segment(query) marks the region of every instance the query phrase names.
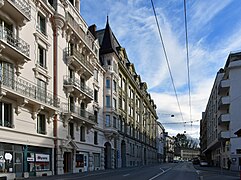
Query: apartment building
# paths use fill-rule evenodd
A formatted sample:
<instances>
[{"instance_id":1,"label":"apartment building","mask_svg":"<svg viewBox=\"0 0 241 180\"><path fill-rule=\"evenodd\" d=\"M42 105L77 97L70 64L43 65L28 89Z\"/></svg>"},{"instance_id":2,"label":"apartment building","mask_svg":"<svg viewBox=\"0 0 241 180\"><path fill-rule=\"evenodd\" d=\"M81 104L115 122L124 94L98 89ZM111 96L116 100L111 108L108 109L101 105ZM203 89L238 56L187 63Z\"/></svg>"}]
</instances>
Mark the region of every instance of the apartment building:
<instances>
[{"instance_id":1,"label":"apartment building","mask_svg":"<svg viewBox=\"0 0 241 180\"><path fill-rule=\"evenodd\" d=\"M80 0L42 0L36 1L28 0L1 0L0 5L0 135L0 177L6 177L10 179L34 176L42 176L55 174L74 173L112 168L150 164L156 162L157 149L156 142L156 106L147 90L147 84L141 81L140 76L136 74L134 66L129 60L124 49L120 45L111 30L107 22L105 30L95 31L95 25L89 27L80 14Z\"/></svg>"},{"instance_id":2,"label":"apartment building","mask_svg":"<svg viewBox=\"0 0 241 180\"><path fill-rule=\"evenodd\" d=\"M96 36L98 37L100 44L100 59L102 66L106 71L104 79L104 112L105 124L104 133L108 141L105 144L107 157L106 168L146 165L156 162L157 151L156 142L156 127L157 123L156 106L150 95L147 91L147 84L141 81L141 77L136 73L134 65L129 60L125 50L119 43L111 29L107 17L107 21L105 29L96 31Z\"/></svg>"},{"instance_id":3,"label":"apartment building","mask_svg":"<svg viewBox=\"0 0 241 180\"><path fill-rule=\"evenodd\" d=\"M164 162L165 156L164 157L165 153L164 151L165 149L165 130L163 126L160 122L157 122L157 139L156 137L157 145L157 161L160 163Z\"/></svg>"},{"instance_id":4,"label":"apartment building","mask_svg":"<svg viewBox=\"0 0 241 180\"><path fill-rule=\"evenodd\" d=\"M241 72L241 52L233 52L229 54L229 55L224 68L219 70L216 76L214 83L205 112L203 113L201 129L201 145L202 153L204 153L209 161L210 164L223 167L224 168L228 168L228 161L231 160L231 170L238 170L240 163L241 165L240 136L238 135L238 131L241 126L241 122L239 121L240 115L241 96L240 92L241 86L240 82Z\"/></svg>"},{"instance_id":5,"label":"apartment building","mask_svg":"<svg viewBox=\"0 0 241 180\"><path fill-rule=\"evenodd\" d=\"M165 145L164 149L165 147L164 154L165 152L164 158L165 156L165 162L173 162L174 158L174 138L170 136L169 136L167 132L165 132L165 136L164 136L165 138L164 143L165 141Z\"/></svg>"},{"instance_id":6,"label":"apartment building","mask_svg":"<svg viewBox=\"0 0 241 180\"><path fill-rule=\"evenodd\" d=\"M87 25L79 13L79 0L63 1L42 0L36 1L3 0L0 4L0 45L1 49L0 64L0 167L0 177L5 176L11 179L22 177L37 176L104 169L104 147L101 142L104 135L102 130L103 112L103 100L102 95L103 79L105 72L99 62L99 46L98 41L90 32Z\"/></svg>"}]
</instances>

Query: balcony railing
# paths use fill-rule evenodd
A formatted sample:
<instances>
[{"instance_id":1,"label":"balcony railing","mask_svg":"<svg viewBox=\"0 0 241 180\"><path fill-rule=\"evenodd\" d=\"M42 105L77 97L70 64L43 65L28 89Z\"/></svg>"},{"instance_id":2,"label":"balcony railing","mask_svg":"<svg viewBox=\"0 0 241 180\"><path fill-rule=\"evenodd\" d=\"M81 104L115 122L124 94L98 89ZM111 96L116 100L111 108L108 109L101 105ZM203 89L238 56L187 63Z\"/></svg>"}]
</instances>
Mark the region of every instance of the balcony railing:
<instances>
[{"instance_id":1,"label":"balcony railing","mask_svg":"<svg viewBox=\"0 0 241 180\"><path fill-rule=\"evenodd\" d=\"M87 68L87 69L93 73L94 72L94 68L93 65L84 58L83 54L82 54L78 51L76 49L68 50L67 47L65 51L66 53L67 58L69 56L74 56L81 62L83 66Z\"/></svg>"},{"instance_id":2,"label":"balcony railing","mask_svg":"<svg viewBox=\"0 0 241 180\"><path fill-rule=\"evenodd\" d=\"M58 107L59 107L60 100L52 93L46 90L46 89L36 85L20 77L14 76L13 73L8 72L6 73L2 73L0 77L0 80L2 84L2 86L14 91L24 96L26 96L26 98L30 98L41 102L51 106ZM0 71L1 72L3 72L1 68Z\"/></svg>"},{"instance_id":3,"label":"balcony railing","mask_svg":"<svg viewBox=\"0 0 241 180\"><path fill-rule=\"evenodd\" d=\"M66 15L66 19L67 21L70 25L84 41L93 52L97 55L97 52L95 48L94 41L94 37L93 39L92 35L89 35L85 34L85 33L81 27L80 24L77 23L72 16L67 13Z\"/></svg>"},{"instance_id":4,"label":"balcony railing","mask_svg":"<svg viewBox=\"0 0 241 180\"><path fill-rule=\"evenodd\" d=\"M94 114L87 111L83 109L79 106L73 104L63 103L62 104L62 112L65 113L73 113L77 115L78 117L86 119L92 121L92 122L96 123L96 118Z\"/></svg>"},{"instance_id":5,"label":"balcony railing","mask_svg":"<svg viewBox=\"0 0 241 180\"><path fill-rule=\"evenodd\" d=\"M64 76L64 85L72 85L78 89L82 91L88 95L92 98L93 98L93 90L87 86L82 84L79 79L75 78L72 78L68 76Z\"/></svg>"},{"instance_id":6,"label":"balcony railing","mask_svg":"<svg viewBox=\"0 0 241 180\"><path fill-rule=\"evenodd\" d=\"M0 39L4 41L18 50L22 53L29 57L30 48L29 44L28 44L24 41L18 37L14 37L14 36L13 32L6 28L7 27L2 27L0 24Z\"/></svg>"},{"instance_id":7,"label":"balcony railing","mask_svg":"<svg viewBox=\"0 0 241 180\"><path fill-rule=\"evenodd\" d=\"M29 19L31 19L31 7L29 3L28 3L24 0L9 0L14 4L15 4L18 9L22 12L23 12L24 15Z\"/></svg>"}]
</instances>

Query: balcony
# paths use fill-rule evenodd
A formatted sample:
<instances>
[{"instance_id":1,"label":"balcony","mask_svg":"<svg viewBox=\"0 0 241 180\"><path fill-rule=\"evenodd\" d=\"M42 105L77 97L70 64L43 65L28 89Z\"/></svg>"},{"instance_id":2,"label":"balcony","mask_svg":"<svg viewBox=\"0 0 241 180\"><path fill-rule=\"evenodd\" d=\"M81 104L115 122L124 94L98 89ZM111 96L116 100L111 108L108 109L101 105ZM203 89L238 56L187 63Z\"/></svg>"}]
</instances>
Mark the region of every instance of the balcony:
<instances>
[{"instance_id":1,"label":"balcony","mask_svg":"<svg viewBox=\"0 0 241 180\"><path fill-rule=\"evenodd\" d=\"M60 101L59 98L52 93L41 87L23 78L16 76L15 75L5 71L5 73L0 74L0 79L1 83L0 90L0 95L6 96L11 99L19 101L21 98L22 100L22 104L20 105L24 105L26 103L31 104L32 107L36 107L38 106L47 109L56 111L55 110L60 107L59 106Z\"/></svg>"},{"instance_id":2,"label":"balcony","mask_svg":"<svg viewBox=\"0 0 241 180\"><path fill-rule=\"evenodd\" d=\"M65 121L69 121L72 119L74 121L75 121L80 124L84 124L88 127L90 128L92 127L97 123L96 118L94 114L87 111L83 109L79 106L73 104L63 103L61 105L62 109L62 112L65 117L69 117L67 119L65 118L64 117ZM68 124L66 122L64 123Z\"/></svg>"},{"instance_id":3,"label":"balcony","mask_svg":"<svg viewBox=\"0 0 241 180\"><path fill-rule=\"evenodd\" d=\"M71 92L77 97L82 97L80 98L86 100L86 102L91 102L93 99L93 90L87 86L82 84L79 79L75 78L71 78L70 76L64 76L64 86L69 94Z\"/></svg>"},{"instance_id":4,"label":"balcony","mask_svg":"<svg viewBox=\"0 0 241 180\"><path fill-rule=\"evenodd\" d=\"M221 80L218 88L218 92L219 96L221 94L227 94L228 90L229 92L230 84L230 80L228 79L224 80Z\"/></svg>"},{"instance_id":5,"label":"balcony","mask_svg":"<svg viewBox=\"0 0 241 180\"><path fill-rule=\"evenodd\" d=\"M16 61L19 61L15 64L23 64L27 61L25 60L30 60L29 54L30 52L30 46L26 42L21 39L17 37L14 37L13 32L12 32L8 29L6 27L0 26L0 43L3 47L1 54L6 55L9 57L10 57Z\"/></svg>"},{"instance_id":6,"label":"balcony","mask_svg":"<svg viewBox=\"0 0 241 180\"><path fill-rule=\"evenodd\" d=\"M230 139L230 131L221 131L218 135L218 139L221 140Z\"/></svg>"},{"instance_id":7,"label":"balcony","mask_svg":"<svg viewBox=\"0 0 241 180\"><path fill-rule=\"evenodd\" d=\"M218 109L220 110L224 110L228 108L230 104L230 100L229 96L223 96L225 97L221 97L218 104Z\"/></svg>"},{"instance_id":8,"label":"balcony","mask_svg":"<svg viewBox=\"0 0 241 180\"><path fill-rule=\"evenodd\" d=\"M30 21L31 19L31 7L29 3L24 0L0 0L0 4L1 10L2 11L9 15L15 22L21 26L25 25L26 23L26 21Z\"/></svg>"},{"instance_id":9,"label":"balcony","mask_svg":"<svg viewBox=\"0 0 241 180\"><path fill-rule=\"evenodd\" d=\"M84 31L81 25L83 25L79 23L68 13L66 13L66 18L67 24L73 31L81 40L81 41L85 43L85 44L92 53L96 56L98 56L98 50L94 43L94 38L92 34L87 30L87 35Z\"/></svg>"},{"instance_id":10,"label":"balcony","mask_svg":"<svg viewBox=\"0 0 241 180\"><path fill-rule=\"evenodd\" d=\"M110 140L118 135L118 131L116 127L111 126L110 122L109 124L105 124L104 130L104 134L106 138Z\"/></svg>"},{"instance_id":11,"label":"balcony","mask_svg":"<svg viewBox=\"0 0 241 180\"><path fill-rule=\"evenodd\" d=\"M93 76L94 70L94 68L92 64L88 61L85 58L80 52L75 49L71 50L68 50L66 47L65 51L66 57L66 61L67 65L71 65L76 69L88 79L92 76Z\"/></svg>"},{"instance_id":12,"label":"balcony","mask_svg":"<svg viewBox=\"0 0 241 180\"><path fill-rule=\"evenodd\" d=\"M229 123L230 121L230 114L228 113L226 114L221 114L218 119L218 123L219 125L225 123Z\"/></svg>"}]
</instances>

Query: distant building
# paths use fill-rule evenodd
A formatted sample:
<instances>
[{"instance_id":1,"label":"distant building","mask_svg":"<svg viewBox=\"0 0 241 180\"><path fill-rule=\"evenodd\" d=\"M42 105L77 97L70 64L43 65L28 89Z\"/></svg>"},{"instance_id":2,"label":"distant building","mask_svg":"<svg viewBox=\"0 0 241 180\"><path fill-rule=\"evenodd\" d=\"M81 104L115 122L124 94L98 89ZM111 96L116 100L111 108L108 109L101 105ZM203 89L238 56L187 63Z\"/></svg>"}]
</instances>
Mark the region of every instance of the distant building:
<instances>
[{"instance_id":1,"label":"distant building","mask_svg":"<svg viewBox=\"0 0 241 180\"><path fill-rule=\"evenodd\" d=\"M165 162L173 162L174 158L174 138L170 136L169 137L167 131L165 134Z\"/></svg>"},{"instance_id":2,"label":"distant building","mask_svg":"<svg viewBox=\"0 0 241 180\"><path fill-rule=\"evenodd\" d=\"M157 139L156 137L157 145L157 161L160 163L164 162L165 158L164 156L165 152L164 154L165 146L165 130L163 126L160 122L157 122Z\"/></svg>"},{"instance_id":3,"label":"distant building","mask_svg":"<svg viewBox=\"0 0 241 180\"><path fill-rule=\"evenodd\" d=\"M180 154L181 160L187 161L192 160L192 159L200 156L200 150L198 149L182 148L180 150Z\"/></svg>"},{"instance_id":4,"label":"distant building","mask_svg":"<svg viewBox=\"0 0 241 180\"><path fill-rule=\"evenodd\" d=\"M200 142L202 154L205 155L210 164L217 166L221 166L224 168L228 168L228 160L231 159L231 170L238 170L239 166L241 163L241 148L240 146L241 138L238 133L241 126L241 120L240 122L241 113L240 109L241 105L241 52L233 52L229 54L229 55L224 68L219 70L216 76L206 109L202 116L202 119L200 129L201 142Z\"/></svg>"}]
</instances>

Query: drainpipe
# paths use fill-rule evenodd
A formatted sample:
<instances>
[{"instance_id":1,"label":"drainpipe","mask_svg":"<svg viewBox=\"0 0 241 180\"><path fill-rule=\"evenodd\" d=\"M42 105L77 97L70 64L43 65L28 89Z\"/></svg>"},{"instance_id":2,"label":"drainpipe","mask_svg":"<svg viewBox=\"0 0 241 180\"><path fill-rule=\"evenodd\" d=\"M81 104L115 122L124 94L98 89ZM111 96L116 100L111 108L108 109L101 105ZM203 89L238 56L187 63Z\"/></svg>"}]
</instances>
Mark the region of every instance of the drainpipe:
<instances>
[{"instance_id":1,"label":"drainpipe","mask_svg":"<svg viewBox=\"0 0 241 180\"><path fill-rule=\"evenodd\" d=\"M57 97L58 92L57 88L58 82L57 84L58 80L57 74L58 76L57 59L57 53L58 37L57 30L55 27L53 30L53 76L54 74L53 81L54 86L53 84L54 97ZM58 128L57 119L57 114L54 115L53 126L54 144L54 173L56 176L57 172L57 152L58 148L57 133L57 126Z\"/></svg>"}]
</instances>

